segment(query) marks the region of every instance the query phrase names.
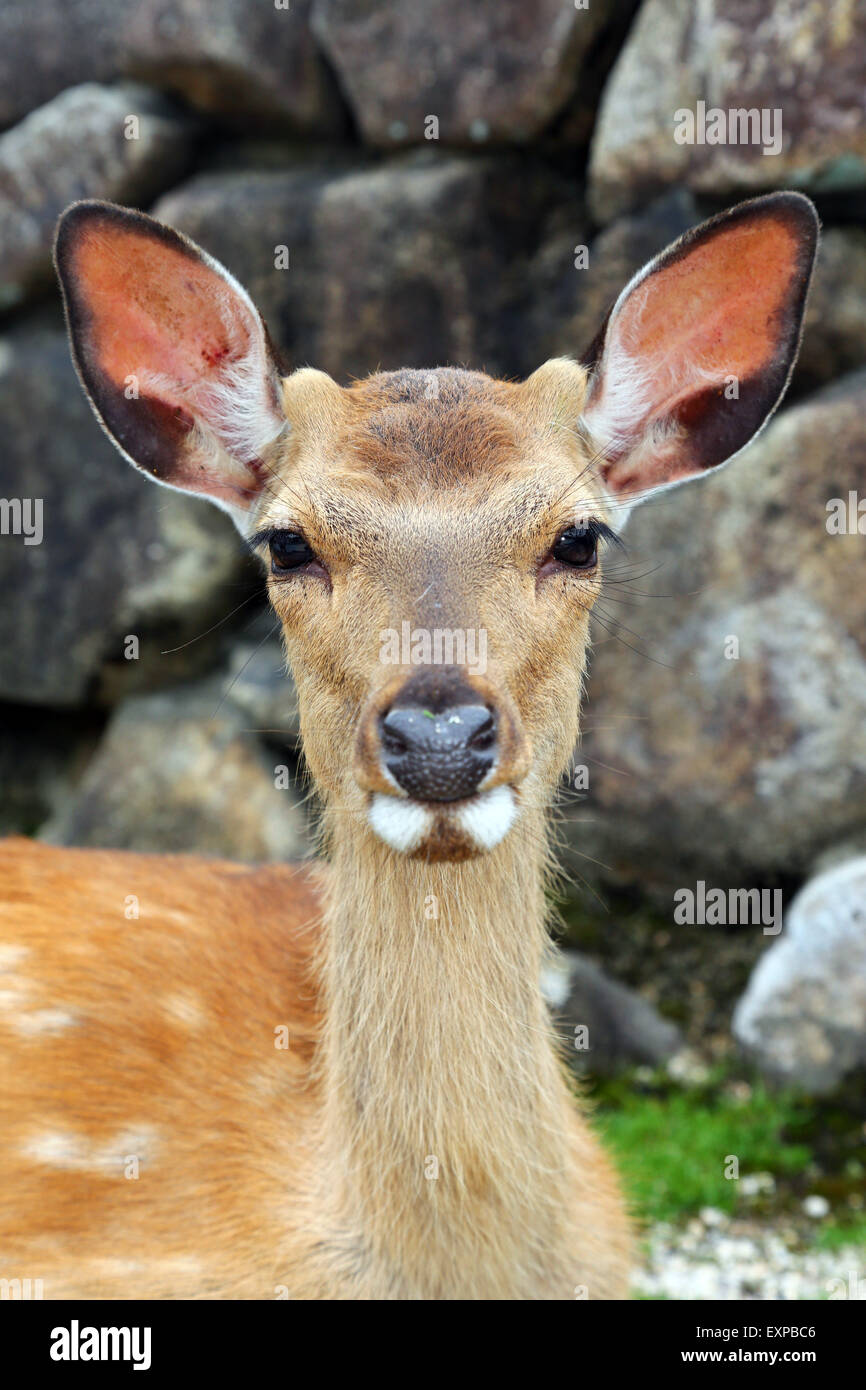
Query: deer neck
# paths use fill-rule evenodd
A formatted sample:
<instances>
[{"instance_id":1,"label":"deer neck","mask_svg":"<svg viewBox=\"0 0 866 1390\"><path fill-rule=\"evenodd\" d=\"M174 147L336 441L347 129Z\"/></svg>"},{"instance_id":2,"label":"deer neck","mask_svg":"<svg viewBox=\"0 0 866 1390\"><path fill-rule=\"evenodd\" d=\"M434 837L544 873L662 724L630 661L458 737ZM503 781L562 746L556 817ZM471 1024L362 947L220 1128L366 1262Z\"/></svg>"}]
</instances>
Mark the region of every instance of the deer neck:
<instances>
[{"instance_id":1,"label":"deer neck","mask_svg":"<svg viewBox=\"0 0 866 1390\"><path fill-rule=\"evenodd\" d=\"M395 1286L429 1297L447 1296L449 1286L484 1266L488 1297L514 1287L516 1267L534 1273L549 1256L567 1199L573 1117L538 982L546 943L543 882L544 818L529 814L491 855L461 864L429 864L396 856L358 825L336 836L326 917L324 985L327 1020L320 1055L324 1090L322 1166L342 1229L354 1230Z\"/></svg>"}]
</instances>

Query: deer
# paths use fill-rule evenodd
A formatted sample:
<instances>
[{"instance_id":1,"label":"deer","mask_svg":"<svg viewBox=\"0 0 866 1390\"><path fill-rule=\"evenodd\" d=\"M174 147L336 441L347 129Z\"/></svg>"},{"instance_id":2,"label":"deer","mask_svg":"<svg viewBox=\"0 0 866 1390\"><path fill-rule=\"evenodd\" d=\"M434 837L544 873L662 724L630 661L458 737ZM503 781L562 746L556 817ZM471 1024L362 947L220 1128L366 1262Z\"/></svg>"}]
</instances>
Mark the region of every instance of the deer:
<instances>
[{"instance_id":1,"label":"deer","mask_svg":"<svg viewBox=\"0 0 866 1390\"><path fill-rule=\"evenodd\" d=\"M633 276L583 355L549 360L523 380L501 380L467 367L391 370L343 385L308 365L285 374L261 316L233 275L183 235L138 211L92 200L71 204L59 221L55 252L74 365L100 425L131 465L164 486L203 496L229 514L262 568L297 690L304 757L321 802L321 855L298 863L251 866L198 857L51 846L18 836L0 843L0 1259L4 1278L41 1279L47 1299L553 1300L627 1298L636 1220L569 1073L539 981L548 946L551 805L578 738L593 606L625 516L637 504L721 467L755 437L784 395L796 358L820 225L813 204L797 192L774 192L746 201L690 230ZM432 660L416 633L485 632L486 661ZM409 623L412 647L383 640Z\"/></svg>"}]
</instances>

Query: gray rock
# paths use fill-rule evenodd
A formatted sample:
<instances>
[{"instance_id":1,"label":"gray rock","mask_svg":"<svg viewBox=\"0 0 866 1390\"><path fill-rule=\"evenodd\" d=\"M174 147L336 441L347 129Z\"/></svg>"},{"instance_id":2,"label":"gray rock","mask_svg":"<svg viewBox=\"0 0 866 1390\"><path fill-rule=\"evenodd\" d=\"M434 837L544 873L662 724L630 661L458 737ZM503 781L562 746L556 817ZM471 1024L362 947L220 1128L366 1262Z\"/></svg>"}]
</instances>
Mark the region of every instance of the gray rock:
<instances>
[{"instance_id":1,"label":"gray rock","mask_svg":"<svg viewBox=\"0 0 866 1390\"><path fill-rule=\"evenodd\" d=\"M365 140L380 147L425 140L425 124L431 116L439 118L438 138L451 144L526 142L540 134L562 108L575 90L583 58L611 8L607 0L596 0L584 9L557 0L538 0L529 8L520 0L482 0L470 7L458 0L444 0L433 8L413 0L400 5L374 6L363 0L314 0L312 26L335 68Z\"/></svg>"},{"instance_id":2,"label":"gray rock","mask_svg":"<svg viewBox=\"0 0 866 1390\"><path fill-rule=\"evenodd\" d=\"M333 133L343 129L345 118L336 87L314 44L308 25L309 0L291 0L290 6L268 2L251 5L242 0L140 0L135 5L119 6L108 0L42 0L38 5L8 4L0 7L0 124L10 124L68 87L84 81L110 82L122 78L144 81L179 95L192 106L233 121L278 121L308 133Z\"/></svg>"},{"instance_id":3,"label":"gray rock","mask_svg":"<svg viewBox=\"0 0 866 1390\"><path fill-rule=\"evenodd\" d=\"M300 733L297 695L292 677L288 672L277 620L269 607L251 625L244 624L242 632L233 640L221 678L224 697L247 717L250 729L272 744L293 747L299 743Z\"/></svg>"},{"instance_id":4,"label":"gray rock","mask_svg":"<svg viewBox=\"0 0 866 1390\"><path fill-rule=\"evenodd\" d=\"M863 569L864 536L827 533L827 501L866 495L866 373L858 372L778 416L748 449L718 474L660 496L636 510L625 533L629 553L611 557L599 602L583 738L574 760L588 769L589 788L567 811L574 866L582 876L637 885L673 910L673 891L702 879L712 886L755 886L802 872L833 844L858 837L866 823L866 618L858 576Z\"/></svg>"},{"instance_id":5,"label":"gray rock","mask_svg":"<svg viewBox=\"0 0 866 1390\"><path fill-rule=\"evenodd\" d=\"M782 936L761 957L733 1016L733 1035L768 1077L793 1085L812 1095L830 1092L847 1073L866 1064L866 856L828 870L807 884L789 907Z\"/></svg>"},{"instance_id":6,"label":"gray rock","mask_svg":"<svg viewBox=\"0 0 866 1390\"><path fill-rule=\"evenodd\" d=\"M0 137L0 309L17 304L32 287L48 280L51 273L51 250L57 217L69 203L84 196L144 206L179 177L191 153L193 123L179 115L164 99L147 88L131 84L108 88L89 83L64 92Z\"/></svg>"},{"instance_id":7,"label":"gray rock","mask_svg":"<svg viewBox=\"0 0 866 1390\"><path fill-rule=\"evenodd\" d=\"M697 10L691 0L645 0L606 87L593 140L590 169L590 200L594 213L602 223L674 183L715 196L745 195L768 188L797 187L814 194L866 187L866 87L863 82L863 56L866 45L866 11L843 0L805 7L800 0L734 0ZM761 143L679 143L674 139L676 112L695 109L699 99L710 109L781 112L782 152L764 155Z\"/></svg>"},{"instance_id":8,"label":"gray rock","mask_svg":"<svg viewBox=\"0 0 866 1390\"><path fill-rule=\"evenodd\" d=\"M196 238L247 286L292 366L310 363L340 379L380 369L456 364L483 366L494 372L519 373L538 364L527 360L524 332L531 294L529 260L547 236L552 221L564 217L579 230L582 216L580 200L567 179L514 157L435 157L426 150L360 172L335 173L333 168L202 175L159 201L155 214ZM280 247L288 249L289 269L275 269Z\"/></svg>"},{"instance_id":9,"label":"gray rock","mask_svg":"<svg viewBox=\"0 0 866 1390\"><path fill-rule=\"evenodd\" d=\"M31 505L31 523L41 503L41 543L29 544L26 535L14 533L15 509L9 510L0 539L0 699L69 708L84 703L105 661L115 661L119 696L126 680L134 687L149 666L147 683L167 684L189 671L189 660L208 657L208 638L171 657L159 653L198 636L239 602L238 579L254 575L231 522L212 505L149 484L119 456L100 429L76 381L63 329L44 324L18 328L0 340L0 417L4 421L0 494L5 502ZM126 660L126 636L140 637L140 659Z\"/></svg>"},{"instance_id":10,"label":"gray rock","mask_svg":"<svg viewBox=\"0 0 866 1390\"><path fill-rule=\"evenodd\" d=\"M575 264L578 245L587 245L582 236L582 218L556 228L537 252L531 267L532 292L525 332L531 337L536 364L558 355L578 356L592 343L613 302L637 270L702 218L690 193L680 190L662 197L634 215L621 217L601 231L588 246L588 263L580 269Z\"/></svg>"},{"instance_id":11,"label":"gray rock","mask_svg":"<svg viewBox=\"0 0 866 1390\"><path fill-rule=\"evenodd\" d=\"M795 389L814 388L866 363L866 232L855 228L824 228L821 238L815 272L805 315L803 340L794 380Z\"/></svg>"},{"instance_id":12,"label":"gray rock","mask_svg":"<svg viewBox=\"0 0 866 1390\"><path fill-rule=\"evenodd\" d=\"M225 699L222 681L215 679L176 688L172 691L128 699L113 715L99 749L87 769L72 803L43 829L42 837L53 843L165 852L188 851L249 862L293 860L307 852L306 826L292 785L277 788L274 759L265 754L257 738L247 731L245 715Z\"/></svg>"},{"instance_id":13,"label":"gray rock","mask_svg":"<svg viewBox=\"0 0 866 1390\"><path fill-rule=\"evenodd\" d=\"M653 1006L633 991L612 980L597 966L578 952L559 950L551 959L543 975L542 988L554 1016L557 1033L565 1039L568 1059L578 1070L606 1074L634 1064L658 1065L678 1052L682 1040L678 1029L660 1016Z\"/></svg>"}]
</instances>

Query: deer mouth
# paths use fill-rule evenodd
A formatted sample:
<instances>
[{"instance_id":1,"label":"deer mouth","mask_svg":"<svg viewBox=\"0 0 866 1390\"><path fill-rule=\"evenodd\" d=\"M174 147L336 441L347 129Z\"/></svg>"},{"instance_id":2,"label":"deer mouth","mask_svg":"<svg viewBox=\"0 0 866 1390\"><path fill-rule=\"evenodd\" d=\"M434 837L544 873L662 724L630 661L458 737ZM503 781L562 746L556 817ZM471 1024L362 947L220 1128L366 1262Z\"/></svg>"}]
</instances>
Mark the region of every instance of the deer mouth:
<instances>
[{"instance_id":1,"label":"deer mouth","mask_svg":"<svg viewBox=\"0 0 866 1390\"><path fill-rule=\"evenodd\" d=\"M494 849L506 836L517 818L518 804L514 788L501 784L487 791L481 791L466 799L447 802L423 801L376 792L371 795L368 811L368 822L375 833L392 849L411 858L422 858L429 861L459 861L475 857Z\"/></svg>"}]
</instances>

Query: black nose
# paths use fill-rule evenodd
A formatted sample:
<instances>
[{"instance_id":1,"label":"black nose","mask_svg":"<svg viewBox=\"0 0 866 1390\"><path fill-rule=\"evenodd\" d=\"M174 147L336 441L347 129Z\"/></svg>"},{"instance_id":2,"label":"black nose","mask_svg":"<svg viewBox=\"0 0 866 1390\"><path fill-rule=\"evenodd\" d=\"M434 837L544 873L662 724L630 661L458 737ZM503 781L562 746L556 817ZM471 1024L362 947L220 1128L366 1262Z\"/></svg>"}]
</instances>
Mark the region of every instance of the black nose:
<instances>
[{"instance_id":1,"label":"black nose","mask_svg":"<svg viewBox=\"0 0 866 1390\"><path fill-rule=\"evenodd\" d=\"M435 711L420 705L395 705L380 719L380 735L383 761L389 773L414 798L427 801L448 802L471 796L493 766L496 755L496 718L485 705L456 705Z\"/></svg>"}]
</instances>

